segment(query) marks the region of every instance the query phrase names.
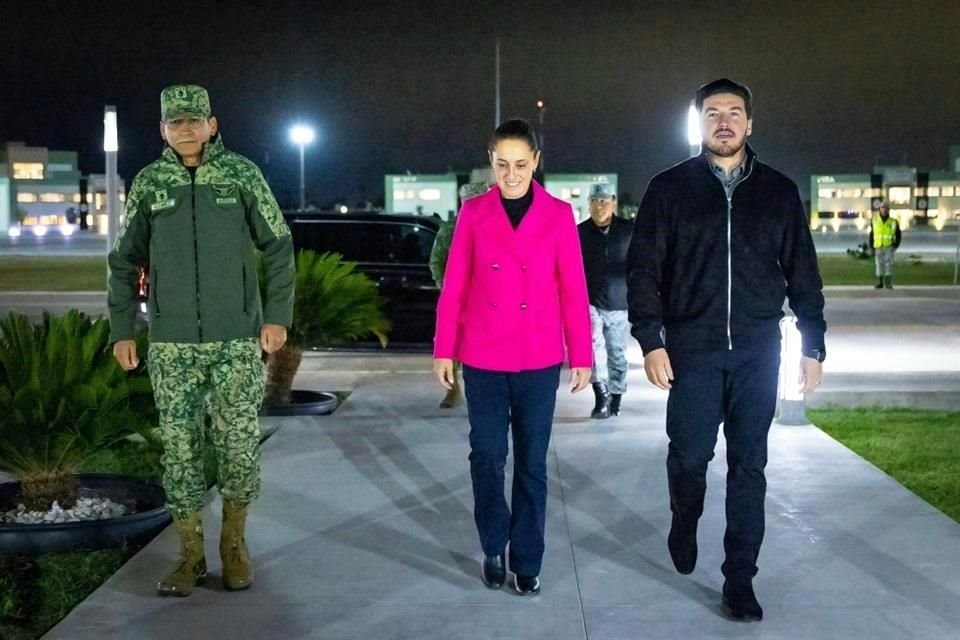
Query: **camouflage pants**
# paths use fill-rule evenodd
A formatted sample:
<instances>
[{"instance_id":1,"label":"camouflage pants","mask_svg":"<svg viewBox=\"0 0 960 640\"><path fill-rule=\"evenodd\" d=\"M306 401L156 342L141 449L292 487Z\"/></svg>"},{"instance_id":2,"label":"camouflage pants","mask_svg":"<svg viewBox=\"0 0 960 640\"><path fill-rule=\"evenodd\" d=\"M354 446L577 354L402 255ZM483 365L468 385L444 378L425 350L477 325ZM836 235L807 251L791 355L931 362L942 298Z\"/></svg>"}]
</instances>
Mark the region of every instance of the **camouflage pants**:
<instances>
[{"instance_id":1,"label":"camouflage pants","mask_svg":"<svg viewBox=\"0 0 960 640\"><path fill-rule=\"evenodd\" d=\"M171 513L181 519L201 509L207 488L204 475L205 415L208 409L212 419L211 439L215 450L221 495L228 500L246 504L258 496L260 484L258 411L264 394L265 374L257 339L251 338L220 342L194 344L184 343L150 343L147 363L160 416L160 434L164 450L161 460L164 468L163 483Z\"/></svg>"}]
</instances>

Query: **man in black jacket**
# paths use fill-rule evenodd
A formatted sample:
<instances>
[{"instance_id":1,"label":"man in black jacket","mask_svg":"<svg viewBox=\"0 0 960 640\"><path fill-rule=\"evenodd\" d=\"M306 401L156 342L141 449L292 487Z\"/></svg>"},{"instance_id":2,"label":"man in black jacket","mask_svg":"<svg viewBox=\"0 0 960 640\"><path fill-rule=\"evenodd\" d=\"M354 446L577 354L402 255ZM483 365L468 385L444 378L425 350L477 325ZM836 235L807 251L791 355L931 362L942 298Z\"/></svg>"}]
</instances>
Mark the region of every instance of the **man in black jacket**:
<instances>
[{"instance_id":1,"label":"man in black jacket","mask_svg":"<svg viewBox=\"0 0 960 640\"><path fill-rule=\"evenodd\" d=\"M807 394L819 385L825 355L822 283L808 224L795 182L759 160L746 141L752 130L752 98L748 88L725 78L702 86L696 93L704 152L655 176L649 184L636 219L628 259L628 302L632 332L643 350L646 375L655 386L670 391L667 405L668 479L673 518L667 547L679 573L692 573L697 557L697 523L703 509L707 466L713 455L719 424L724 424L728 461L723 606L732 617L743 620L762 620L762 610L751 587L764 530L765 468L767 460L767 434L775 411L780 355L780 323L785 296L796 316L804 347L798 382Z\"/></svg>"},{"instance_id":2,"label":"man in black jacket","mask_svg":"<svg viewBox=\"0 0 960 640\"><path fill-rule=\"evenodd\" d=\"M626 261L632 230L632 223L615 215L617 202L616 195L611 184L597 183L592 186L589 196L590 218L580 223L578 228L589 297L594 361L592 380L596 403L590 418L601 419L619 415L621 396L625 393L628 368L626 349L628 329L626 283Z\"/></svg>"}]
</instances>

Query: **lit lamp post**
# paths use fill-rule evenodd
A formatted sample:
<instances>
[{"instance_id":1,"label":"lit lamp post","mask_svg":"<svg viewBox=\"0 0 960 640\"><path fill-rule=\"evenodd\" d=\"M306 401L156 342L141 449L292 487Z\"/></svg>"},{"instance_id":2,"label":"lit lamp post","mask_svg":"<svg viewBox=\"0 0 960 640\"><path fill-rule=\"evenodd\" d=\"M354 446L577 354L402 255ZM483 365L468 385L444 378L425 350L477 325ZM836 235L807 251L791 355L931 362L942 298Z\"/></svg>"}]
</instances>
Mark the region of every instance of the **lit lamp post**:
<instances>
[{"instance_id":1,"label":"lit lamp post","mask_svg":"<svg viewBox=\"0 0 960 640\"><path fill-rule=\"evenodd\" d=\"M117 165L118 139L116 106L107 105L104 111L104 132L103 147L105 154L106 188L107 254L113 249L118 234L119 220Z\"/></svg>"},{"instance_id":2,"label":"lit lamp post","mask_svg":"<svg viewBox=\"0 0 960 640\"><path fill-rule=\"evenodd\" d=\"M700 127L699 114L694 104L691 103L688 110L687 121L687 132L688 142L690 149L690 157L694 157L700 154L702 138Z\"/></svg>"},{"instance_id":3,"label":"lit lamp post","mask_svg":"<svg viewBox=\"0 0 960 640\"><path fill-rule=\"evenodd\" d=\"M305 146L312 143L315 139L315 129L306 125L295 125L290 130L290 140L299 147L300 165L300 200L299 211L305 211L305 174L304 151Z\"/></svg>"},{"instance_id":4,"label":"lit lamp post","mask_svg":"<svg viewBox=\"0 0 960 640\"><path fill-rule=\"evenodd\" d=\"M536 105L538 114L539 130L539 143L541 154L538 169L539 173L543 176L545 169L545 163L543 153L545 142L544 118L546 108L545 103L542 99L538 99Z\"/></svg>"}]
</instances>

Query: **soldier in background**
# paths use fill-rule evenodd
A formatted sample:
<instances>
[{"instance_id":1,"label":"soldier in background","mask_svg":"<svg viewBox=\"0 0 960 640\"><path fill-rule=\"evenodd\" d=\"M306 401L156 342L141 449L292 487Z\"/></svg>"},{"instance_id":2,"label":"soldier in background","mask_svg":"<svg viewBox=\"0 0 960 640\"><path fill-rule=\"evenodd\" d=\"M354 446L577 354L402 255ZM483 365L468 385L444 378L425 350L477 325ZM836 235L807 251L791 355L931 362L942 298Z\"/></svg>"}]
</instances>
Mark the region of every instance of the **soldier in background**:
<instances>
[{"instance_id":1,"label":"soldier in background","mask_svg":"<svg viewBox=\"0 0 960 640\"><path fill-rule=\"evenodd\" d=\"M442 287L443 278L456 220L455 214L442 224L434 241L429 261L430 270L437 287ZM453 388L448 391L439 406L443 408L452 408L458 406L463 400L460 380L459 363L455 362ZM485 193L488 189L488 184L481 182L475 183L466 183L459 188L458 194L460 198L461 204L472 197Z\"/></svg>"},{"instance_id":2,"label":"soldier in background","mask_svg":"<svg viewBox=\"0 0 960 640\"><path fill-rule=\"evenodd\" d=\"M127 198L124 225L107 260L110 268L108 300L114 356L125 370L135 369L139 362L133 337L139 268L149 265L149 347L147 364L160 416L160 436L163 444L164 488L180 541L181 556L176 568L157 585L159 595L187 596L206 573L201 513L207 489L204 478L204 415L209 404L223 513L220 549L225 589L247 589L253 582L253 570L244 535L248 504L258 496L260 483L258 411L263 398L265 375L260 349L272 354L283 345L293 316L294 262L292 240L277 203L257 166L224 147L206 90L196 85L175 85L162 90L160 133L166 144L161 157L138 173ZM266 282L266 299L261 301L255 253L262 252Z\"/></svg>"}]
</instances>

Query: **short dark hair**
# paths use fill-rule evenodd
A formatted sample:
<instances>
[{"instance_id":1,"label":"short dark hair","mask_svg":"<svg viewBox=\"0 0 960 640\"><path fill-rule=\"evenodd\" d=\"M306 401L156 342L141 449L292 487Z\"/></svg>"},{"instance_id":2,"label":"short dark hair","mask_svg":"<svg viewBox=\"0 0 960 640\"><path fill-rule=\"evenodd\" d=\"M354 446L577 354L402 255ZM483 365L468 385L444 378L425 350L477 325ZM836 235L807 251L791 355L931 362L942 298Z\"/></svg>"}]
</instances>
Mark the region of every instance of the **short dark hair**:
<instances>
[{"instance_id":1,"label":"short dark hair","mask_svg":"<svg viewBox=\"0 0 960 640\"><path fill-rule=\"evenodd\" d=\"M711 96L723 93L729 93L739 96L744 100L746 109L746 114L748 118L752 118L752 93L747 86L736 82L727 78L721 78L703 85L697 90L695 98L695 104L697 111L702 112L704 101Z\"/></svg>"},{"instance_id":2,"label":"short dark hair","mask_svg":"<svg viewBox=\"0 0 960 640\"><path fill-rule=\"evenodd\" d=\"M533 152L539 151L539 146L535 130L529 122L523 119L510 119L500 124L493 133L488 143L488 151L493 152L497 144L501 141L507 139L518 139L527 142Z\"/></svg>"}]
</instances>

